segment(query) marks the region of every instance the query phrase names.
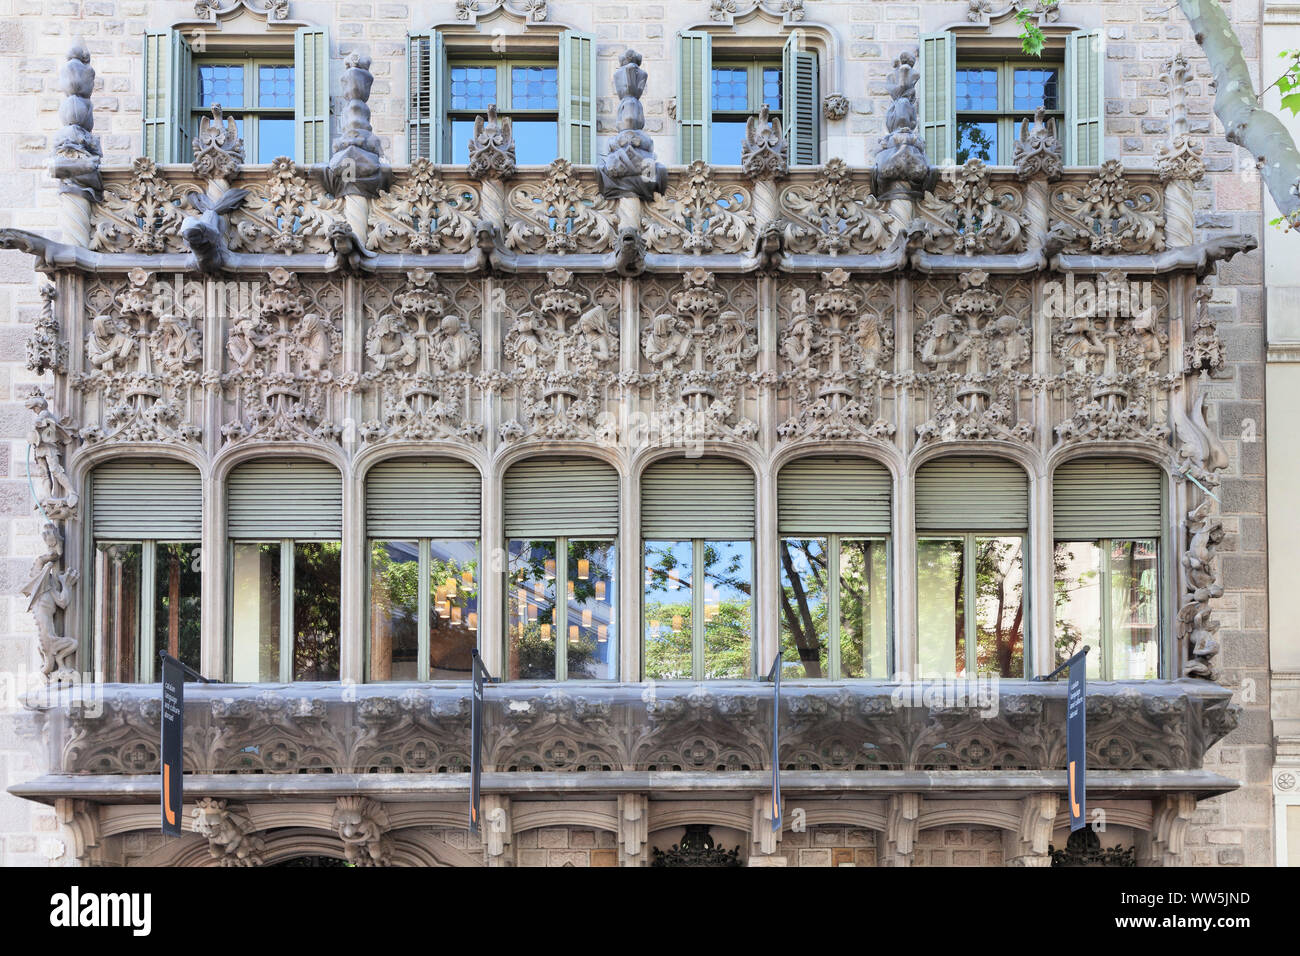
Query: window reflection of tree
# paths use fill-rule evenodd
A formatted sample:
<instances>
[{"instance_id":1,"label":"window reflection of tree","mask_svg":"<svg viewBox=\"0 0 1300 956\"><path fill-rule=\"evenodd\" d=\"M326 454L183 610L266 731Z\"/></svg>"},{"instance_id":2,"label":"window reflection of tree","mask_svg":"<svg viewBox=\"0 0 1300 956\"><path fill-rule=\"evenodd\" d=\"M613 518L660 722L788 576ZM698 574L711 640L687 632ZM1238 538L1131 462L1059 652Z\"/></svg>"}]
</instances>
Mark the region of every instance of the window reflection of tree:
<instances>
[{"instance_id":1,"label":"window reflection of tree","mask_svg":"<svg viewBox=\"0 0 1300 956\"><path fill-rule=\"evenodd\" d=\"M301 542L294 545L294 588L293 611L294 616L293 679L297 681L330 681L339 679L340 644L339 639L341 563L341 544L337 542Z\"/></svg>"},{"instance_id":2,"label":"window reflection of tree","mask_svg":"<svg viewBox=\"0 0 1300 956\"><path fill-rule=\"evenodd\" d=\"M800 539L782 538L780 544L780 555L786 586L781 589L780 597L783 617L806 678L820 678L826 676L822 663L822 655L827 634L826 605L828 590L826 576L829 572L825 539ZM808 569L807 578L799 572L795 553L801 555Z\"/></svg>"}]
</instances>

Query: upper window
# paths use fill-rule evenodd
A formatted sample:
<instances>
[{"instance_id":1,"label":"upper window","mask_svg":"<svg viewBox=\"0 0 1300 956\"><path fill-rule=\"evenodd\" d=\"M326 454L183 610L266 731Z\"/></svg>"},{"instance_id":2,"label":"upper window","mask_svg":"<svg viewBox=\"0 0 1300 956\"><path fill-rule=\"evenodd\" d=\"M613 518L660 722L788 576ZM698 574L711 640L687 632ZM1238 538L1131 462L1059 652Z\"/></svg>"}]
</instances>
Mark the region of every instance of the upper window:
<instances>
[{"instance_id":1,"label":"upper window","mask_svg":"<svg viewBox=\"0 0 1300 956\"><path fill-rule=\"evenodd\" d=\"M489 106L495 106L499 116L510 118L518 165L547 165L559 156L578 164L595 162L594 39L588 35L566 30L554 54L499 52L471 37L469 44L448 49L443 35L438 32L410 35L408 57L410 90L408 113L408 159L423 157L442 163L466 164L476 118L485 115Z\"/></svg>"},{"instance_id":2,"label":"upper window","mask_svg":"<svg viewBox=\"0 0 1300 956\"><path fill-rule=\"evenodd\" d=\"M196 76L193 87L197 94L192 111L193 128L197 129L201 117L210 115L213 105L220 105L225 115L234 117L243 144L247 162L267 164L282 156L293 157L295 134L295 72L292 60L251 58L239 60L218 58L195 63Z\"/></svg>"},{"instance_id":3,"label":"upper window","mask_svg":"<svg viewBox=\"0 0 1300 956\"><path fill-rule=\"evenodd\" d=\"M935 165L962 164L974 157L995 165L1011 165L1024 120L1032 119L1040 106L1055 125L1067 165L1098 165L1102 162L1104 45L1099 33L1079 31L1062 38L1051 36L1041 57L1022 57L1012 40L1016 55L990 53L987 43L969 44L950 32L922 37L920 48L919 114L928 156Z\"/></svg>"},{"instance_id":4,"label":"upper window","mask_svg":"<svg viewBox=\"0 0 1300 956\"><path fill-rule=\"evenodd\" d=\"M687 32L680 35L677 109L679 161L685 164L702 159L718 165L739 165L747 121L767 105L770 115L780 119L791 165L815 165L819 160L819 91L816 53L799 48L801 34L793 32L780 49L774 45L714 46L712 35L704 32Z\"/></svg>"}]
</instances>

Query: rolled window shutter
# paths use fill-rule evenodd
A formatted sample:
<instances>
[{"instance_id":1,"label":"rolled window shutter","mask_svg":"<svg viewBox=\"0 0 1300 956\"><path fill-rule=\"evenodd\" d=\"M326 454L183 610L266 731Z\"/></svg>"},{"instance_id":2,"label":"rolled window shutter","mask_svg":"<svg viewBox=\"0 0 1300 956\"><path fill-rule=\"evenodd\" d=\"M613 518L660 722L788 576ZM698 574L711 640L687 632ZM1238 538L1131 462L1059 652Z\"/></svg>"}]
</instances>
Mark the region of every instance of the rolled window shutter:
<instances>
[{"instance_id":1,"label":"rolled window shutter","mask_svg":"<svg viewBox=\"0 0 1300 956\"><path fill-rule=\"evenodd\" d=\"M339 471L327 463L308 460L253 461L235 468L228 481L227 524L229 537L247 540L274 540L285 538L312 540L339 540L342 532L342 487Z\"/></svg>"},{"instance_id":2,"label":"rolled window shutter","mask_svg":"<svg viewBox=\"0 0 1300 956\"><path fill-rule=\"evenodd\" d=\"M504 478L504 530L507 539L545 538L558 536L577 537L609 537L617 535L619 515L619 482L616 470L606 463L587 458L539 458L520 462L509 469Z\"/></svg>"},{"instance_id":3,"label":"rolled window shutter","mask_svg":"<svg viewBox=\"0 0 1300 956\"><path fill-rule=\"evenodd\" d=\"M711 59L711 36L702 32L685 32L680 35L680 48L678 62L678 88L677 107L678 129L678 157L681 164L689 164L697 160L708 160L710 155Z\"/></svg>"},{"instance_id":4,"label":"rolled window shutter","mask_svg":"<svg viewBox=\"0 0 1300 956\"><path fill-rule=\"evenodd\" d=\"M408 35L408 117L407 122L408 144L408 163L418 158L434 159L433 118L432 111L433 33Z\"/></svg>"},{"instance_id":5,"label":"rolled window shutter","mask_svg":"<svg viewBox=\"0 0 1300 956\"><path fill-rule=\"evenodd\" d=\"M1105 59L1104 41L1100 31L1077 31L1066 37L1065 87L1066 99L1066 125L1068 132L1065 146L1066 166L1097 166L1103 162L1104 123L1104 94L1103 83Z\"/></svg>"},{"instance_id":6,"label":"rolled window shutter","mask_svg":"<svg viewBox=\"0 0 1300 956\"><path fill-rule=\"evenodd\" d=\"M659 462L646 469L641 480L641 529L643 538L680 540L693 538L750 539L755 535L755 485L753 471L743 463L723 458L701 458Z\"/></svg>"},{"instance_id":7,"label":"rolled window shutter","mask_svg":"<svg viewBox=\"0 0 1300 956\"><path fill-rule=\"evenodd\" d=\"M402 459L378 464L369 471L366 480L367 535L372 538L405 539L424 537L439 539L478 539L480 531L481 480L478 471L468 463L449 459L437 460Z\"/></svg>"},{"instance_id":8,"label":"rolled window shutter","mask_svg":"<svg viewBox=\"0 0 1300 956\"><path fill-rule=\"evenodd\" d=\"M921 75L921 87L918 99L920 125L925 140L927 156L931 164L937 166L954 164L956 155L955 132L955 108L952 91L955 74L955 43L951 33L945 32L921 37L919 71Z\"/></svg>"},{"instance_id":9,"label":"rolled window shutter","mask_svg":"<svg viewBox=\"0 0 1300 956\"><path fill-rule=\"evenodd\" d=\"M1025 532L1028 528L1028 483L1025 471L1015 463L994 458L955 457L933 460L919 468L915 482L916 528L920 531L978 532Z\"/></svg>"},{"instance_id":10,"label":"rolled window shutter","mask_svg":"<svg viewBox=\"0 0 1300 956\"><path fill-rule=\"evenodd\" d=\"M786 41L783 48L782 69L782 121L784 134L787 138L790 165L816 165L818 161L819 131L818 126L818 67L816 53L798 49L799 32L795 31Z\"/></svg>"},{"instance_id":11,"label":"rolled window shutter","mask_svg":"<svg viewBox=\"0 0 1300 956\"><path fill-rule=\"evenodd\" d=\"M159 164L173 162L173 138L176 128L174 111L176 98L173 88L173 53L177 42L184 43L175 30L147 32L144 37L143 74L143 155Z\"/></svg>"},{"instance_id":12,"label":"rolled window shutter","mask_svg":"<svg viewBox=\"0 0 1300 956\"><path fill-rule=\"evenodd\" d=\"M330 154L329 139L330 93L329 47L327 31L320 27L302 27L295 32L295 61L296 163L309 165L327 162Z\"/></svg>"},{"instance_id":13,"label":"rolled window shutter","mask_svg":"<svg viewBox=\"0 0 1300 956\"><path fill-rule=\"evenodd\" d=\"M559 104L560 156L575 164L594 164L596 153L594 77L595 73L595 40L594 35L565 30L560 41L558 68L561 94Z\"/></svg>"},{"instance_id":14,"label":"rolled window shutter","mask_svg":"<svg viewBox=\"0 0 1300 956\"><path fill-rule=\"evenodd\" d=\"M1162 531L1162 471L1153 464L1126 459L1110 458L1090 458L1068 462L1057 469L1053 478L1053 536L1059 540L1091 540L1105 538L1159 538Z\"/></svg>"},{"instance_id":15,"label":"rolled window shutter","mask_svg":"<svg viewBox=\"0 0 1300 956\"><path fill-rule=\"evenodd\" d=\"M815 457L794 461L782 468L778 478L778 533L783 536L807 536L833 534L889 534L891 526L891 475L881 463L868 460Z\"/></svg>"},{"instance_id":16,"label":"rolled window shutter","mask_svg":"<svg viewBox=\"0 0 1300 956\"><path fill-rule=\"evenodd\" d=\"M199 541L202 531L202 490L199 472L193 466L180 462L151 460L124 460L101 465L92 472L92 523L94 538L104 540L132 540Z\"/></svg>"}]
</instances>

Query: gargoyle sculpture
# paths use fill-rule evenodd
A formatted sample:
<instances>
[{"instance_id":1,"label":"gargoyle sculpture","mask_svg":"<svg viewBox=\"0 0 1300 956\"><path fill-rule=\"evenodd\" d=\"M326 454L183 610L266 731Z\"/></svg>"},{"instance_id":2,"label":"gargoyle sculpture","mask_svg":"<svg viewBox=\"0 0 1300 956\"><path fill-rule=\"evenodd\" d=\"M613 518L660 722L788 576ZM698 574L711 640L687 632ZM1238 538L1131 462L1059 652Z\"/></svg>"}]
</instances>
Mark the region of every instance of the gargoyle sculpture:
<instances>
[{"instance_id":1,"label":"gargoyle sculpture","mask_svg":"<svg viewBox=\"0 0 1300 956\"><path fill-rule=\"evenodd\" d=\"M247 189L231 189L222 194L217 200L213 201L204 194L192 191L187 194L186 201L199 215L187 216L181 226L180 233L194 255L197 267L202 273L212 275L224 270L229 252L225 240L226 216L240 206L249 194Z\"/></svg>"}]
</instances>

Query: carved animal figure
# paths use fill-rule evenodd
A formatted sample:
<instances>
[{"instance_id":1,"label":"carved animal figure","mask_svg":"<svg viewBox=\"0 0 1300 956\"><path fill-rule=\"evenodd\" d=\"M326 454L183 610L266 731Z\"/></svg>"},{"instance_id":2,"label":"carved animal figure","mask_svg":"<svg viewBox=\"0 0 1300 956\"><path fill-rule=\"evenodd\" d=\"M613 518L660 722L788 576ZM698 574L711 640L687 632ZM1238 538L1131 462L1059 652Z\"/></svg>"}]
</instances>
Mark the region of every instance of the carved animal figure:
<instances>
[{"instance_id":1,"label":"carved animal figure","mask_svg":"<svg viewBox=\"0 0 1300 956\"><path fill-rule=\"evenodd\" d=\"M239 207L248 196L248 189L230 189L214 202L205 195L197 192L189 192L186 197L187 203L198 212L198 216L186 216L179 233L189 246L195 258L197 268L205 274L219 273L225 268L228 252L225 241L226 215Z\"/></svg>"},{"instance_id":2,"label":"carved animal figure","mask_svg":"<svg viewBox=\"0 0 1300 956\"><path fill-rule=\"evenodd\" d=\"M620 229L618 233L615 255L615 268L620 276L631 277L638 276L644 271L646 264L646 243L641 231L635 227L628 226Z\"/></svg>"}]
</instances>

